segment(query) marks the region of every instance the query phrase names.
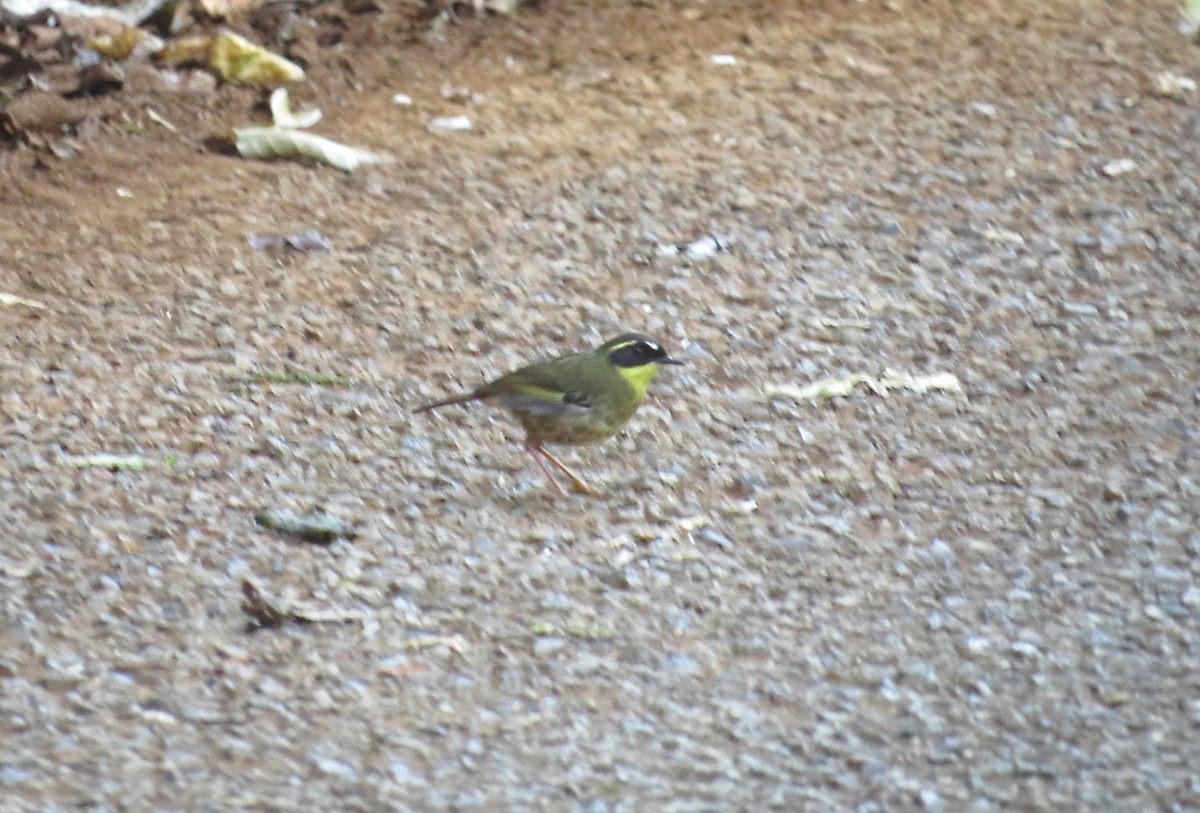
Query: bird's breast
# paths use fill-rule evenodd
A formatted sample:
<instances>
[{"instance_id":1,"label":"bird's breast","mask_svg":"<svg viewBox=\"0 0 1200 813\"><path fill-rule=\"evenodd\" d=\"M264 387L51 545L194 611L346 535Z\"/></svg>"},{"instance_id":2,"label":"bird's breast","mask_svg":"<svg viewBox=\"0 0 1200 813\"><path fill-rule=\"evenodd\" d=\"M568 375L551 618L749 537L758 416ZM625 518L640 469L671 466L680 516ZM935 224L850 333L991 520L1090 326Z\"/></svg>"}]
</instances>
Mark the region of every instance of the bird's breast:
<instances>
[{"instance_id":1,"label":"bird's breast","mask_svg":"<svg viewBox=\"0 0 1200 813\"><path fill-rule=\"evenodd\" d=\"M535 414L514 410L514 413L525 429L530 439L539 442L559 444L579 444L597 442L613 436L623 428L636 409L637 403L622 399L598 397L592 399L588 405L570 405L551 416Z\"/></svg>"}]
</instances>

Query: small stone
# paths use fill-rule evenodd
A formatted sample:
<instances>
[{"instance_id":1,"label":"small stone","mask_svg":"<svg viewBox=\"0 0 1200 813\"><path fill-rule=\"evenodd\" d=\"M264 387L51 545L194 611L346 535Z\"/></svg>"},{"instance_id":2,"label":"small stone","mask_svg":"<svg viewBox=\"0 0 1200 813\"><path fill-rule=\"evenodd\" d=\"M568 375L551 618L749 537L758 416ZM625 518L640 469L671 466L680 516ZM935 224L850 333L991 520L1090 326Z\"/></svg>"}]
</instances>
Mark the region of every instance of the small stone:
<instances>
[{"instance_id":1,"label":"small stone","mask_svg":"<svg viewBox=\"0 0 1200 813\"><path fill-rule=\"evenodd\" d=\"M623 567L607 567L599 570L595 573L596 577L601 583L613 588L627 590L631 588L632 586L628 570Z\"/></svg>"},{"instance_id":2,"label":"small stone","mask_svg":"<svg viewBox=\"0 0 1200 813\"><path fill-rule=\"evenodd\" d=\"M125 82L125 72L119 65L107 62L103 62L83 69L80 74L78 87L73 91L73 95L103 95L121 88Z\"/></svg>"},{"instance_id":3,"label":"small stone","mask_svg":"<svg viewBox=\"0 0 1200 813\"><path fill-rule=\"evenodd\" d=\"M1039 650L1036 645L1028 641L1019 640L1012 643L1010 649L1015 653L1027 657L1034 657L1039 654Z\"/></svg>"},{"instance_id":4,"label":"small stone","mask_svg":"<svg viewBox=\"0 0 1200 813\"><path fill-rule=\"evenodd\" d=\"M327 775L333 777L349 782L355 782L358 778L358 771L352 766L342 761L334 759L322 757L315 757L310 760L318 770Z\"/></svg>"},{"instance_id":5,"label":"small stone","mask_svg":"<svg viewBox=\"0 0 1200 813\"><path fill-rule=\"evenodd\" d=\"M1129 173L1136 169L1137 164L1133 159L1126 158L1111 161L1104 165L1101 172L1110 177L1114 177Z\"/></svg>"},{"instance_id":6,"label":"small stone","mask_svg":"<svg viewBox=\"0 0 1200 813\"><path fill-rule=\"evenodd\" d=\"M1065 137L1070 137L1078 134L1078 127L1076 119L1072 116L1068 115L1064 115L1056 122L1055 131L1057 135Z\"/></svg>"},{"instance_id":7,"label":"small stone","mask_svg":"<svg viewBox=\"0 0 1200 813\"><path fill-rule=\"evenodd\" d=\"M700 541L717 547L723 550L729 551L733 549L734 545L733 541L726 535L711 528L704 528L698 534Z\"/></svg>"},{"instance_id":8,"label":"small stone","mask_svg":"<svg viewBox=\"0 0 1200 813\"><path fill-rule=\"evenodd\" d=\"M686 256L694 260L710 258L728 247L728 243L723 243L719 237L711 234L707 234L688 244L683 250Z\"/></svg>"},{"instance_id":9,"label":"small stone","mask_svg":"<svg viewBox=\"0 0 1200 813\"><path fill-rule=\"evenodd\" d=\"M404 786L418 784L425 784L425 779L418 774L405 762L401 760L393 760L389 766L389 771L392 779L397 785Z\"/></svg>"},{"instance_id":10,"label":"small stone","mask_svg":"<svg viewBox=\"0 0 1200 813\"><path fill-rule=\"evenodd\" d=\"M1107 502L1123 502L1127 500L1127 496L1123 490L1118 486L1110 483L1105 485L1102 495L1103 499Z\"/></svg>"},{"instance_id":11,"label":"small stone","mask_svg":"<svg viewBox=\"0 0 1200 813\"><path fill-rule=\"evenodd\" d=\"M535 641L533 647L533 652L536 657L544 659L548 658L567 647L567 642L565 638L557 637L538 637Z\"/></svg>"},{"instance_id":12,"label":"small stone","mask_svg":"<svg viewBox=\"0 0 1200 813\"><path fill-rule=\"evenodd\" d=\"M737 191L732 202L732 206L734 210L750 210L756 208L758 204L758 198L751 192L747 189L743 188Z\"/></svg>"},{"instance_id":13,"label":"small stone","mask_svg":"<svg viewBox=\"0 0 1200 813\"><path fill-rule=\"evenodd\" d=\"M966 639L965 644L968 651L975 652L983 652L989 650L991 646L990 642L986 637L975 635Z\"/></svg>"},{"instance_id":14,"label":"small stone","mask_svg":"<svg viewBox=\"0 0 1200 813\"><path fill-rule=\"evenodd\" d=\"M31 91L18 96L3 109L3 118L7 119L12 130L19 132L57 132L80 121L84 116L83 107L69 101L54 93Z\"/></svg>"},{"instance_id":15,"label":"small stone","mask_svg":"<svg viewBox=\"0 0 1200 813\"><path fill-rule=\"evenodd\" d=\"M186 78L182 85L182 89L184 92L196 95L205 96L215 93L217 86L217 80L214 75L205 71L192 71Z\"/></svg>"},{"instance_id":16,"label":"small stone","mask_svg":"<svg viewBox=\"0 0 1200 813\"><path fill-rule=\"evenodd\" d=\"M1176 75L1169 72L1160 72L1151 77L1151 82L1154 92L1160 96L1170 98L1180 98L1196 90L1197 86L1196 82L1189 78Z\"/></svg>"},{"instance_id":17,"label":"small stone","mask_svg":"<svg viewBox=\"0 0 1200 813\"><path fill-rule=\"evenodd\" d=\"M681 653L677 653L669 656L665 660L664 665L668 671L678 677L691 677L696 675L700 670L699 665L695 658Z\"/></svg>"},{"instance_id":18,"label":"small stone","mask_svg":"<svg viewBox=\"0 0 1200 813\"><path fill-rule=\"evenodd\" d=\"M465 115L458 115L458 116L438 118L433 120L428 123L427 128L428 132L451 132L468 131L473 129L473 124L470 118Z\"/></svg>"},{"instance_id":19,"label":"small stone","mask_svg":"<svg viewBox=\"0 0 1200 813\"><path fill-rule=\"evenodd\" d=\"M1121 690L1103 690L1098 695L1101 702L1110 707L1118 707L1130 703L1131 697L1129 693Z\"/></svg>"}]
</instances>

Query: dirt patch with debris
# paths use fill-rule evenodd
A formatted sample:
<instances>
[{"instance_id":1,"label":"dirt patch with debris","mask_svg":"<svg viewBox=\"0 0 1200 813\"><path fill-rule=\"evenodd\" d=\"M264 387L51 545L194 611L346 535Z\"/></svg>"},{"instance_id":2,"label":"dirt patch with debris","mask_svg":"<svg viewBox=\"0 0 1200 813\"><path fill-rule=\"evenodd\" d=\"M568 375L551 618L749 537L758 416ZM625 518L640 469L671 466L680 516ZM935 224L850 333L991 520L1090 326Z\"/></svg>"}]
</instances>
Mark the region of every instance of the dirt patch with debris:
<instances>
[{"instance_id":1,"label":"dirt patch with debris","mask_svg":"<svg viewBox=\"0 0 1200 813\"><path fill-rule=\"evenodd\" d=\"M527 7L511 18L462 18L431 39L406 10L292 9L312 40L296 105L323 108L322 134L395 157L349 175L313 163L248 161L213 148L233 127L266 120L264 92L142 69L117 92L59 105L52 142L0 150L0 521L0 809L383 810L1195 810L1200 752L1200 244L1197 95L1160 77L1197 77L1200 50L1179 33L1174 2L597 2ZM652 333L688 365L662 372L626 434L563 456L605 495L556 497L526 461L504 416L476 408L412 416L411 408L544 355L590 346L627 328ZM338 531L313 542L255 521L264 514L320 518ZM433 118L468 115L471 131L429 132Z\"/></svg>"}]
</instances>

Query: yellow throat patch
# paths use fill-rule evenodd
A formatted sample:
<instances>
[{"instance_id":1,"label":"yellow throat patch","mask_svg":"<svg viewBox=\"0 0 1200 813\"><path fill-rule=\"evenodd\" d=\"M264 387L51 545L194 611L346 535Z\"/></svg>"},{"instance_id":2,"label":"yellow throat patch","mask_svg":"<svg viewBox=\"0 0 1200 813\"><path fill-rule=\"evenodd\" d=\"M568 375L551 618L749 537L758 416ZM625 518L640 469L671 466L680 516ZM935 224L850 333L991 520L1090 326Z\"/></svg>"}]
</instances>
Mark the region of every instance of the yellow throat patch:
<instances>
[{"instance_id":1,"label":"yellow throat patch","mask_svg":"<svg viewBox=\"0 0 1200 813\"><path fill-rule=\"evenodd\" d=\"M633 389L636 397L639 401L643 398L652 379L662 366L656 362L653 362L634 367L617 367L618 371Z\"/></svg>"}]
</instances>

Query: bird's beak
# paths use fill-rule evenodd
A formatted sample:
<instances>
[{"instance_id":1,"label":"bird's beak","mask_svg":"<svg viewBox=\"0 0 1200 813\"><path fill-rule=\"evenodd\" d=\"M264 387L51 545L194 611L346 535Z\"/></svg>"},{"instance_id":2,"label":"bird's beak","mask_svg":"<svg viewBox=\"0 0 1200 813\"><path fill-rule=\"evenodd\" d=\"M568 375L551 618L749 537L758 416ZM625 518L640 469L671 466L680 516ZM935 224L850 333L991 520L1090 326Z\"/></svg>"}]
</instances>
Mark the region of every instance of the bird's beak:
<instances>
[{"instance_id":1,"label":"bird's beak","mask_svg":"<svg viewBox=\"0 0 1200 813\"><path fill-rule=\"evenodd\" d=\"M669 356L667 356L659 361L661 364L678 365L682 365L686 364L682 361Z\"/></svg>"}]
</instances>

